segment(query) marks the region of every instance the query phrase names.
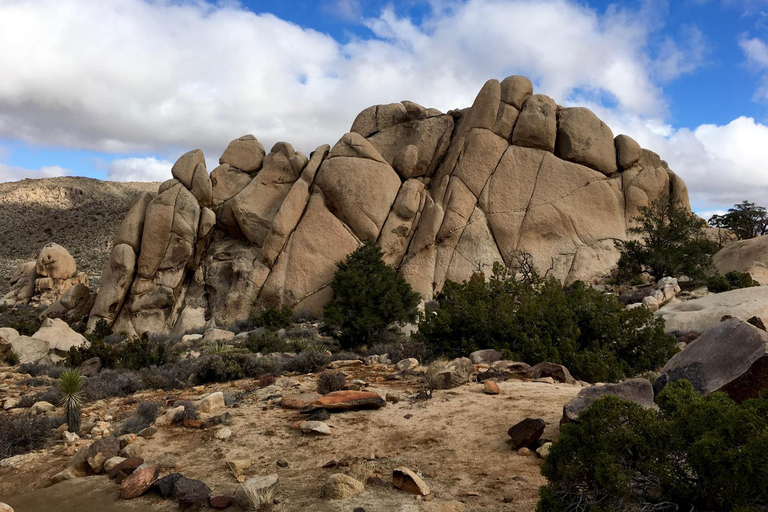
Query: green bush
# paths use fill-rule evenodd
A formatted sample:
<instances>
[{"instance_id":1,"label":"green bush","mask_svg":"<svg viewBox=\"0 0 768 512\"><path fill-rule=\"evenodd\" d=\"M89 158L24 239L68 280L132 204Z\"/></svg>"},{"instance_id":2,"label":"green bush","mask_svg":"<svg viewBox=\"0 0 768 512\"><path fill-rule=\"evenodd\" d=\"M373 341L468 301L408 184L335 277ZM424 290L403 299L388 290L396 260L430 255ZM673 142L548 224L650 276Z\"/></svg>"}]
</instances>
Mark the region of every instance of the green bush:
<instances>
[{"instance_id":1,"label":"green bush","mask_svg":"<svg viewBox=\"0 0 768 512\"><path fill-rule=\"evenodd\" d=\"M256 306L258 312L251 317L250 325L257 328L262 327L269 331L277 331L281 329L285 329L291 326L293 314L292 309L286 305L282 305L278 307L274 306L269 306L265 307L258 304Z\"/></svg>"},{"instance_id":2,"label":"green bush","mask_svg":"<svg viewBox=\"0 0 768 512\"><path fill-rule=\"evenodd\" d=\"M73 368L77 368L85 361L92 358L97 357L101 360L102 368L107 369L118 368L121 356L119 346L107 344L103 339L93 339L80 347L71 347L68 352L66 365Z\"/></svg>"},{"instance_id":3,"label":"green bush","mask_svg":"<svg viewBox=\"0 0 768 512\"><path fill-rule=\"evenodd\" d=\"M640 236L640 240L615 241L615 245L620 252L617 277L618 282L637 284L642 281L643 276L650 276L655 282L664 276L679 277L685 276L694 281L703 280L708 273L711 266L711 257L718 249L718 244L706 238L703 228L705 223L685 207L666 198L660 198L649 206L640 208L640 216L632 220L638 224L629 229L629 233Z\"/></svg>"},{"instance_id":4,"label":"green bush","mask_svg":"<svg viewBox=\"0 0 768 512\"><path fill-rule=\"evenodd\" d=\"M566 365L576 378L589 381L614 381L660 367L674 354L675 338L664 334L664 322L645 308L628 310L612 296L603 294L579 282L565 288L554 278L542 279L534 274L529 282L515 279L502 264L495 264L492 278L486 280L482 274L477 274L467 282L460 284L448 281L436 298L438 307L424 315L414 339L425 343L434 355L443 355L451 358L466 355L475 350L493 348L503 352L508 357L531 364L548 361Z\"/></svg>"},{"instance_id":5,"label":"green bush","mask_svg":"<svg viewBox=\"0 0 768 512\"><path fill-rule=\"evenodd\" d=\"M384 263L381 250L374 245L366 244L349 255L344 262L339 263L331 284L334 294L332 301L325 307L323 318L324 323L323 332L332 336L339 341L343 349L350 349L373 341L392 324L403 324L414 321L418 318L417 309L420 299L419 294L413 291L408 283L398 276L395 270Z\"/></svg>"},{"instance_id":6,"label":"green bush","mask_svg":"<svg viewBox=\"0 0 768 512\"><path fill-rule=\"evenodd\" d=\"M760 286L760 284L752 278L751 274L746 272L731 271L724 276L716 274L707 280L707 286L708 290L714 293L720 293L737 289Z\"/></svg>"},{"instance_id":7,"label":"green bush","mask_svg":"<svg viewBox=\"0 0 768 512\"><path fill-rule=\"evenodd\" d=\"M763 510L768 500L768 460L765 456L768 445L768 401L766 397L737 404L720 392L702 398L687 381L678 381L666 387L657 398L659 412L613 397L601 398L579 416L579 423L562 425L559 440L553 444L541 470L550 482L541 491L539 512L583 511L702 510L731 511Z\"/></svg>"},{"instance_id":8,"label":"green bush","mask_svg":"<svg viewBox=\"0 0 768 512\"><path fill-rule=\"evenodd\" d=\"M744 201L742 203L734 205L734 207L729 209L727 213L723 215L714 215L708 220L711 226L730 230L741 240L753 238L768 233L768 212L765 207L759 206L752 202Z\"/></svg>"},{"instance_id":9,"label":"green bush","mask_svg":"<svg viewBox=\"0 0 768 512\"><path fill-rule=\"evenodd\" d=\"M20 363L20 357L19 355L16 351L12 350L10 350L5 354L5 358L4 359L6 364L10 366L14 366Z\"/></svg>"},{"instance_id":10,"label":"green bush","mask_svg":"<svg viewBox=\"0 0 768 512\"><path fill-rule=\"evenodd\" d=\"M60 403L65 409L66 421L69 431L75 433L79 432L81 424L81 406L83 399L81 392L83 385L83 378L79 371L74 369L70 369L62 373L58 380L58 389L62 393L63 397Z\"/></svg>"},{"instance_id":11,"label":"green bush","mask_svg":"<svg viewBox=\"0 0 768 512\"><path fill-rule=\"evenodd\" d=\"M114 345L107 343L104 339L94 338L83 346L70 348L67 357L67 366L75 368L87 360L98 356L104 369L119 369L137 370L154 366L160 366L176 361L178 354L173 345L172 341L162 336L153 336L145 339L134 338L120 341Z\"/></svg>"},{"instance_id":12,"label":"green bush","mask_svg":"<svg viewBox=\"0 0 768 512\"><path fill-rule=\"evenodd\" d=\"M263 335L251 334L246 340L244 344L246 348L252 352L265 354L276 353L289 352L293 349L286 340L275 332L266 331Z\"/></svg>"}]
</instances>

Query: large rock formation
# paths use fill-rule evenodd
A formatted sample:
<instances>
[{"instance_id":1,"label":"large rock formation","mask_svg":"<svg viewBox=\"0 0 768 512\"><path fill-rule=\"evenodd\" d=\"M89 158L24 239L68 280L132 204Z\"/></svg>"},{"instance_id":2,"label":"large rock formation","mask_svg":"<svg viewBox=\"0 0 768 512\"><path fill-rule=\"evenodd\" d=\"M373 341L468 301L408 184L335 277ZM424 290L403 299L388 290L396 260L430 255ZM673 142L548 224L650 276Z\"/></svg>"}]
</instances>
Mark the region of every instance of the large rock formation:
<instances>
[{"instance_id":1,"label":"large rock formation","mask_svg":"<svg viewBox=\"0 0 768 512\"><path fill-rule=\"evenodd\" d=\"M36 306L50 306L59 300L72 287L81 285L87 289L89 281L87 275L82 272L78 272L75 260L65 248L55 243L49 243L42 248L36 260L19 264L10 279L11 290L0 300L0 304L11 306L29 304Z\"/></svg>"},{"instance_id":2,"label":"large rock formation","mask_svg":"<svg viewBox=\"0 0 768 512\"><path fill-rule=\"evenodd\" d=\"M334 147L322 146L307 157L286 143L277 143L268 154L256 138L248 135L232 141L209 178L201 151L185 153L172 168L173 179L161 185L157 198L140 197L119 229L89 323L91 327L102 318L116 329L138 334L173 329L184 308L205 308L206 320L222 327L247 318L253 301L288 304L298 316L317 317L333 294L329 285L338 262L366 241L381 246L385 259L428 301L448 280L463 281L479 270L488 274L496 261L512 267L522 252L530 253L539 269L567 283L579 280L598 282L610 273L619 257L613 241L627 238L628 223L652 200L670 195L688 204L686 186L659 157L623 134L615 139L610 129L588 109L559 107L551 98L534 93L530 80L517 76L486 82L471 108L446 114L408 101L371 107L358 114L350 130Z\"/></svg>"}]
</instances>

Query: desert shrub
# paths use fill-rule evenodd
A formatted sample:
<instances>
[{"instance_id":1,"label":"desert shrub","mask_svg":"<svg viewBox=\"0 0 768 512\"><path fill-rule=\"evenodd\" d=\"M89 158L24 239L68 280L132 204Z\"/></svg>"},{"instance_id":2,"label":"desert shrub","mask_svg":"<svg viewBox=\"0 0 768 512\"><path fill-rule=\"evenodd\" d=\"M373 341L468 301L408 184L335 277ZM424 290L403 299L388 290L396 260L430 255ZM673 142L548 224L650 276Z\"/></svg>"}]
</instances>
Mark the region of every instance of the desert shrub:
<instances>
[{"instance_id":1,"label":"desert shrub","mask_svg":"<svg viewBox=\"0 0 768 512\"><path fill-rule=\"evenodd\" d=\"M639 240L616 241L615 245L620 252L617 281L635 284L641 282L643 276L649 276L655 281L666 276L680 277L685 276L694 281L704 280L711 266L711 257L718 249L717 243L707 239L702 229L705 225L703 221L682 205L667 198L660 198L649 206L640 208L640 216L633 219L637 224L629 229L629 233L640 236Z\"/></svg>"},{"instance_id":2,"label":"desert shrub","mask_svg":"<svg viewBox=\"0 0 768 512\"><path fill-rule=\"evenodd\" d=\"M392 363L396 363L404 359L414 358L421 362L426 362L429 358L429 350L426 344L421 341L409 340L405 340L397 342L375 344L368 350L367 355L382 355L387 354Z\"/></svg>"},{"instance_id":3,"label":"desert shrub","mask_svg":"<svg viewBox=\"0 0 768 512\"><path fill-rule=\"evenodd\" d=\"M256 312L251 316L250 325L256 328L263 328L269 331L277 331L281 329L285 329L291 326L293 313L291 308L286 305L274 306L264 306L260 304L255 304Z\"/></svg>"},{"instance_id":4,"label":"desert shrub","mask_svg":"<svg viewBox=\"0 0 768 512\"><path fill-rule=\"evenodd\" d=\"M720 293L736 289L760 286L760 284L752 278L751 274L746 272L731 271L724 276L717 274L710 277L707 281L707 286L708 290L714 293Z\"/></svg>"},{"instance_id":5,"label":"desert shrub","mask_svg":"<svg viewBox=\"0 0 768 512\"><path fill-rule=\"evenodd\" d=\"M263 358L242 350L231 350L221 354L209 355L198 358L199 363L194 374L194 379L197 384L227 381L258 377L266 373L270 373L270 366L262 362Z\"/></svg>"},{"instance_id":6,"label":"desert shrub","mask_svg":"<svg viewBox=\"0 0 768 512\"><path fill-rule=\"evenodd\" d=\"M330 372L326 371L319 374L317 380L317 392L323 395L336 391L342 390L346 383L346 376L341 372Z\"/></svg>"},{"instance_id":7,"label":"desert shrub","mask_svg":"<svg viewBox=\"0 0 768 512\"><path fill-rule=\"evenodd\" d=\"M85 361L92 358L97 357L101 360L103 369L113 369L119 366L121 355L119 346L106 343L103 339L93 339L80 347L73 347L68 351L66 365L73 368L79 367Z\"/></svg>"},{"instance_id":8,"label":"desert shrub","mask_svg":"<svg viewBox=\"0 0 768 512\"><path fill-rule=\"evenodd\" d=\"M578 379L590 381L614 381L662 366L674 353L675 337L664 334L664 320L656 317L646 308L628 310L619 303L614 296L606 295L579 282L565 288L554 278L543 279L534 275L532 280L517 280L502 264L495 264L492 278L487 280L479 273L463 284L448 281L436 299L439 307L424 316L413 339L425 343L432 353L453 358L481 349L496 348L511 358L531 364L548 361L565 365Z\"/></svg>"},{"instance_id":9,"label":"desert shrub","mask_svg":"<svg viewBox=\"0 0 768 512\"><path fill-rule=\"evenodd\" d=\"M135 414L126 420L122 427L122 434L133 433L137 433L153 424L159 415L160 405L156 402L148 402L144 401L139 403L136 408Z\"/></svg>"},{"instance_id":10,"label":"desert shrub","mask_svg":"<svg viewBox=\"0 0 768 512\"><path fill-rule=\"evenodd\" d=\"M331 358L328 354L314 350L307 350L298 354L287 362L286 367L287 371L302 373L314 373L328 365L331 359Z\"/></svg>"},{"instance_id":11,"label":"desert shrub","mask_svg":"<svg viewBox=\"0 0 768 512\"><path fill-rule=\"evenodd\" d=\"M147 387L145 383L137 372L124 370L112 370L108 369L102 371L97 375L88 379L85 384L83 390L83 396L88 400L92 401L110 397L118 397L130 395Z\"/></svg>"},{"instance_id":12,"label":"desert shrub","mask_svg":"<svg viewBox=\"0 0 768 512\"><path fill-rule=\"evenodd\" d=\"M49 364L31 363L25 363L20 365L18 369L18 373L25 373L33 377L38 377L47 375L53 366Z\"/></svg>"},{"instance_id":13,"label":"desert shrub","mask_svg":"<svg viewBox=\"0 0 768 512\"><path fill-rule=\"evenodd\" d=\"M22 396L19 403L19 407L26 408L30 407L37 402L44 401L56 405L62 400L63 396L57 386L50 386L49 388L41 392L34 394L30 394Z\"/></svg>"},{"instance_id":14,"label":"desert shrub","mask_svg":"<svg viewBox=\"0 0 768 512\"><path fill-rule=\"evenodd\" d=\"M19 415L0 416L0 460L43 448L52 431L48 420L45 416Z\"/></svg>"},{"instance_id":15,"label":"desert shrub","mask_svg":"<svg viewBox=\"0 0 768 512\"><path fill-rule=\"evenodd\" d=\"M4 361L10 366L14 366L20 363L20 357L19 355L16 351L12 350L9 350L5 355Z\"/></svg>"},{"instance_id":16,"label":"desert shrub","mask_svg":"<svg viewBox=\"0 0 768 512\"><path fill-rule=\"evenodd\" d=\"M349 255L344 262L339 262L331 284L335 298L324 308L322 332L330 335L340 341L342 349L348 349L371 342L390 325L413 322L418 318L417 309L420 299L419 294L413 291L408 283L398 276L395 270L384 263L381 250L372 244L366 244Z\"/></svg>"},{"instance_id":17,"label":"desert shrub","mask_svg":"<svg viewBox=\"0 0 768 512\"><path fill-rule=\"evenodd\" d=\"M257 383L260 388L263 388L271 385L275 383L276 379L275 375L271 374L267 374L260 376Z\"/></svg>"},{"instance_id":18,"label":"desert shrub","mask_svg":"<svg viewBox=\"0 0 768 512\"><path fill-rule=\"evenodd\" d=\"M109 325L104 319L99 319L91 332L86 335L86 337L89 341L102 340L112 335L112 330Z\"/></svg>"},{"instance_id":19,"label":"desert shrub","mask_svg":"<svg viewBox=\"0 0 768 512\"><path fill-rule=\"evenodd\" d=\"M281 337L275 332L270 332L268 331L261 335L252 334L245 340L244 344L246 348L252 352L265 354L274 353L290 352L292 348L285 338Z\"/></svg>"},{"instance_id":20,"label":"desert shrub","mask_svg":"<svg viewBox=\"0 0 768 512\"><path fill-rule=\"evenodd\" d=\"M739 405L720 392L702 398L687 381L679 381L666 387L657 398L659 412L613 397L601 398L579 416L579 423L562 425L559 439L554 443L541 470L550 482L542 489L538 510L542 512L573 510L605 511L678 510L762 510L768 501L768 463L764 455L768 447L768 398L749 400Z\"/></svg>"},{"instance_id":21,"label":"desert shrub","mask_svg":"<svg viewBox=\"0 0 768 512\"><path fill-rule=\"evenodd\" d=\"M331 356L331 361L341 361L354 360L361 359L358 353L347 351L343 351L341 352L333 353Z\"/></svg>"},{"instance_id":22,"label":"desert shrub","mask_svg":"<svg viewBox=\"0 0 768 512\"><path fill-rule=\"evenodd\" d=\"M124 343L120 347L120 366L127 369L136 370L143 368L154 366L161 366L166 364L175 362L178 357L178 353L173 347L173 342L167 338L162 336L150 337L145 339L133 338Z\"/></svg>"},{"instance_id":23,"label":"desert shrub","mask_svg":"<svg viewBox=\"0 0 768 512\"><path fill-rule=\"evenodd\" d=\"M184 410L180 411L175 414L173 418L173 422L178 423L182 423L187 420L200 420L200 415L198 411L197 405L192 402L188 401L176 401L173 405L174 408L181 406L184 406Z\"/></svg>"},{"instance_id":24,"label":"desert shrub","mask_svg":"<svg viewBox=\"0 0 768 512\"><path fill-rule=\"evenodd\" d=\"M48 379L36 377L25 379L19 382L20 386L34 387L38 387L46 385L50 382Z\"/></svg>"}]
</instances>

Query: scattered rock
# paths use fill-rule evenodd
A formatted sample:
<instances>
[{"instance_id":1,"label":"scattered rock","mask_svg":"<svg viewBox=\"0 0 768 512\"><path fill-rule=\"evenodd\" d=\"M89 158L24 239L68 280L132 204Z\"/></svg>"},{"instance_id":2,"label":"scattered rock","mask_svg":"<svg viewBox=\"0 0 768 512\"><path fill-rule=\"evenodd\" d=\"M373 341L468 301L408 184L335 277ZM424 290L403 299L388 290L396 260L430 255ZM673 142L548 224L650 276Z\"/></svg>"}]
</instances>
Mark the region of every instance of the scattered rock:
<instances>
[{"instance_id":1,"label":"scattered rock","mask_svg":"<svg viewBox=\"0 0 768 512\"><path fill-rule=\"evenodd\" d=\"M215 392L201 399L198 407L201 412L207 413L211 413L216 412L222 409L226 408L223 392Z\"/></svg>"},{"instance_id":2,"label":"scattered rock","mask_svg":"<svg viewBox=\"0 0 768 512\"><path fill-rule=\"evenodd\" d=\"M169 498L173 493L176 482L184 476L180 473L172 473L155 481L152 486L152 489L161 496L165 498Z\"/></svg>"},{"instance_id":3,"label":"scattered rock","mask_svg":"<svg viewBox=\"0 0 768 512\"><path fill-rule=\"evenodd\" d=\"M132 457L127 459L124 459L110 468L107 467L107 463L105 463L104 469L107 473L108 477L112 479L116 478L118 474L122 472L128 475L134 472L138 468L144 464L144 460L140 457Z\"/></svg>"},{"instance_id":4,"label":"scattered rock","mask_svg":"<svg viewBox=\"0 0 768 512\"><path fill-rule=\"evenodd\" d=\"M342 473L336 473L329 476L328 480L323 486L321 490L321 496L330 499L347 499L363 491L365 487L363 483L354 478Z\"/></svg>"},{"instance_id":5,"label":"scattered rock","mask_svg":"<svg viewBox=\"0 0 768 512\"><path fill-rule=\"evenodd\" d=\"M152 426L142 429L137 435L140 437L147 439L152 438L157 432L157 428L153 426Z\"/></svg>"},{"instance_id":6,"label":"scattered rock","mask_svg":"<svg viewBox=\"0 0 768 512\"><path fill-rule=\"evenodd\" d=\"M303 433L306 434L331 435L331 428L325 423L321 421L305 421L300 424L300 428Z\"/></svg>"},{"instance_id":7,"label":"scattered rock","mask_svg":"<svg viewBox=\"0 0 768 512\"><path fill-rule=\"evenodd\" d=\"M375 392L363 391L337 391L329 393L314 401L311 405L313 409L325 409L329 411L345 411L361 409L376 409L386 406L386 401Z\"/></svg>"},{"instance_id":8,"label":"scattered rock","mask_svg":"<svg viewBox=\"0 0 768 512\"><path fill-rule=\"evenodd\" d=\"M30 407L30 411L34 414L46 414L55 410L55 406L48 402L44 401L40 401L35 403Z\"/></svg>"},{"instance_id":9,"label":"scattered rock","mask_svg":"<svg viewBox=\"0 0 768 512\"><path fill-rule=\"evenodd\" d=\"M552 444L551 442L544 442L538 449L537 447L536 453L543 459L545 459L548 455L551 448Z\"/></svg>"},{"instance_id":10,"label":"scattered rock","mask_svg":"<svg viewBox=\"0 0 768 512\"><path fill-rule=\"evenodd\" d=\"M232 436L232 432L229 428L225 427L222 428L217 430L214 434L214 438L221 441L227 441Z\"/></svg>"},{"instance_id":11,"label":"scattered rock","mask_svg":"<svg viewBox=\"0 0 768 512\"><path fill-rule=\"evenodd\" d=\"M500 394L500 389L497 383L491 380L484 380L484 393L491 395L496 395Z\"/></svg>"},{"instance_id":12,"label":"scattered rock","mask_svg":"<svg viewBox=\"0 0 768 512\"><path fill-rule=\"evenodd\" d=\"M545 430L546 424L542 419L527 418L513 426L508 431L508 435L512 438L508 441L514 450L518 450L521 448L527 448L535 445Z\"/></svg>"},{"instance_id":13,"label":"scattered rock","mask_svg":"<svg viewBox=\"0 0 768 512\"><path fill-rule=\"evenodd\" d=\"M282 460L278 460L277 463L278 466L282 468L287 468L289 467L289 463L286 461Z\"/></svg>"},{"instance_id":14,"label":"scattered rock","mask_svg":"<svg viewBox=\"0 0 768 512\"><path fill-rule=\"evenodd\" d=\"M202 481L181 476L175 481L172 492L173 496L179 503L179 507L183 510L195 507L202 507L208 504L212 492L210 488Z\"/></svg>"},{"instance_id":15,"label":"scattered rock","mask_svg":"<svg viewBox=\"0 0 768 512\"><path fill-rule=\"evenodd\" d=\"M104 470L108 475L114 467L126 460L128 460L123 457L118 456L108 459L104 464Z\"/></svg>"},{"instance_id":16,"label":"scattered rock","mask_svg":"<svg viewBox=\"0 0 768 512\"><path fill-rule=\"evenodd\" d=\"M402 360L395 364L395 369L399 372L403 372L417 368L419 365L419 361L414 358L408 358Z\"/></svg>"},{"instance_id":17,"label":"scattered rock","mask_svg":"<svg viewBox=\"0 0 768 512\"><path fill-rule=\"evenodd\" d=\"M221 510L227 508L231 505L232 499L230 496L226 496L215 496L210 499L209 504L212 508Z\"/></svg>"},{"instance_id":18,"label":"scattered rock","mask_svg":"<svg viewBox=\"0 0 768 512\"><path fill-rule=\"evenodd\" d=\"M120 449L120 444L118 439L114 436L110 435L94 442L88 447L86 459L89 466L97 474L103 471L106 460L119 455Z\"/></svg>"},{"instance_id":19,"label":"scattered rock","mask_svg":"<svg viewBox=\"0 0 768 512\"><path fill-rule=\"evenodd\" d=\"M572 384L575 384L576 380L572 376L566 367L561 365L549 362L543 362L536 365L531 368L531 376L533 379L537 379L545 377L552 377L556 382Z\"/></svg>"},{"instance_id":20,"label":"scattered rock","mask_svg":"<svg viewBox=\"0 0 768 512\"><path fill-rule=\"evenodd\" d=\"M767 330L765 325L761 318L757 317L758 316L753 316L747 320L747 323L754 326L763 331Z\"/></svg>"},{"instance_id":21,"label":"scattered rock","mask_svg":"<svg viewBox=\"0 0 768 512\"><path fill-rule=\"evenodd\" d=\"M523 456L530 456L532 453L530 449L525 447L524 447L517 450L518 455Z\"/></svg>"},{"instance_id":22,"label":"scattered rock","mask_svg":"<svg viewBox=\"0 0 768 512\"><path fill-rule=\"evenodd\" d=\"M656 408L654 401L654 392L653 387L647 379L638 378L623 381L615 384L608 384L586 388L581 390L576 397L566 404L563 408L563 415L560 423L563 424L569 422L578 422L579 414L588 408L596 399L606 396L613 396L634 402L646 408Z\"/></svg>"},{"instance_id":23,"label":"scattered rock","mask_svg":"<svg viewBox=\"0 0 768 512\"><path fill-rule=\"evenodd\" d=\"M393 472L392 484L394 487L409 493L421 496L425 496L431 493L428 486L418 475L408 468L400 467L394 469Z\"/></svg>"},{"instance_id":24,"label":"scattered rock","mask_svg":"<svg viewBox=\"0 0 768 512\"><path fill-rule=\"evenodd\" d=\"M281 400L281 406L282 408L299 410L311 407L313 402L323 397L320 393L311 392L309 393L305 393L294 395L284 395Z\"/></svg>"},{"instance_id":25,"label":"scattered rock","mask_svg":"<svg viewBox=\"0 0 768 512\"><path fill-rule=\"evenodd\" d=\"M468 382L474 368L473 364L469 358L458 358L446 364L437 374L434 389L452 389Z\"/></svg>"},{"instance_id":26,"label":"scattered rock","mask_svg":"<svg viewBox=\"0 0 768 512\"><path fill-rule=\"evenodd\" d=\"M98 357L94 357L86 360L78 366L78 371L85 377L94 377L101 371L102 365L101 359Z\"/></svg>"},{"instance_id":27,"label":"scattered rock","mask_svg":"<svg viewBox=\"0 0 768 512\"><path fill-rule=\"evenodd\" d=\"M122 499L132 499L140 496L147 492L160 474L160 467L153 465L139 467L128 476L120 485L120 494Z\"/></svg>"},{"instance_id":28,"label":"scattered rock","mask_svg":"<svg viewBox=\"0 0 768 512\"><path fill-rule=\"evenodd\" d=\"M502 356L501 352L494 349L486 349L477 351L471 353L469 357L473 364L491 364L501 360Z\"/></svg>"}]
</instances>

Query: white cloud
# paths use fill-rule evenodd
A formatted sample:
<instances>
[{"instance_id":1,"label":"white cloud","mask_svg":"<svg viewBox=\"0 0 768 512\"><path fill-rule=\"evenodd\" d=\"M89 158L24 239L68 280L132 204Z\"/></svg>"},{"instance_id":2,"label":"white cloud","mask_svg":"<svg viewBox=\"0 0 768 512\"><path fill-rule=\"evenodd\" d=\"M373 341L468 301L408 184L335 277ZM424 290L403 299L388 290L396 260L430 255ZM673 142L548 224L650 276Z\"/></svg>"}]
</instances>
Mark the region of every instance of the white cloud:
<instances>
[{"instance_id":1,"label":"white cloud","mask_svg":"<svg viewBox=\"0 0 768 512\"><path fill-rule=\"evenodd\" d=\"M145 182L150 181L161 182L171 178L170 172L173 162L163 160L159 160L153 157L145 158L133 158L115 159L109 164L108 175L107 179L111 181L134 182Z\"/></svg>"},{"instance_id":2,"label":"white cloud","mask_svg":"<svg viewBox=\"0 0 768 512\"><path fill-rule=\"evenodd\" d=\"M361 0L329 0L324 4L323 9L327 12L344 20L349 21L360 21L362 17L362 9Z\"/></svg>"},{"instance_id":3,"label":"white cloud","mask_svg":"<svg viewBox=\"0 0 768 512\"><path fill-rule=\"evenodd\" d=\"M46 178L73 175L72 171L58 166L47 166L36 169L27 169L15 166L12 166L0 163L0 182L8 182L21 180L27 178L31 179L38 178Z\"/></svg>"},{"instance_id":4,"label":"white cloud","mask_svg":"<svg viewBox=\"0 0 768 512\"><path fill-rule=\"evenodd\" d=\"M663 115L666 106L645 50L655 23L646 13L610 8L603 16L573 0L469 0L465 2L433 1L435 9L418 27L389 8L367 23L376 36L342 45L328 35L297 26L268 14L257 15L230 3L112 0L89 2L71 0L0 3L0 68L6 70L0 84L0 137L19 138L29 142L105 151L156 153L170 159L196 146L218 156L228 141L245 133L253 133L268 146L279 140L288 140L304 151L335 140L348 129L357 112L372 104L410 99L445 110L469 105L485 79L516 73L529 75L544 92L563 102L576 92L613 98L620 109ZM340 3L353 10L356 3L345 0Z\"/></svg>"}]
</instances>

